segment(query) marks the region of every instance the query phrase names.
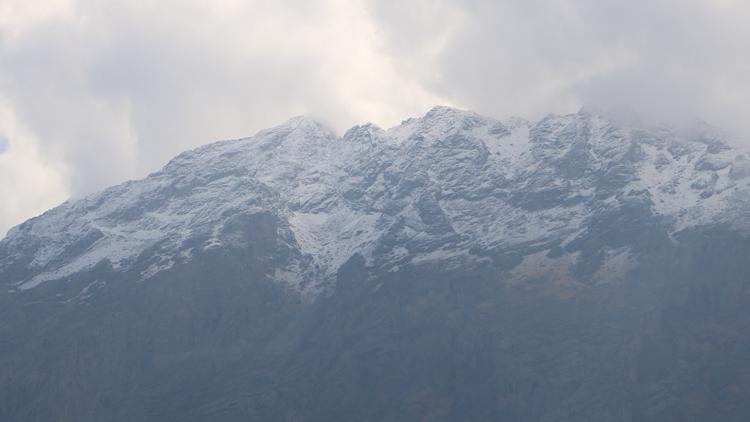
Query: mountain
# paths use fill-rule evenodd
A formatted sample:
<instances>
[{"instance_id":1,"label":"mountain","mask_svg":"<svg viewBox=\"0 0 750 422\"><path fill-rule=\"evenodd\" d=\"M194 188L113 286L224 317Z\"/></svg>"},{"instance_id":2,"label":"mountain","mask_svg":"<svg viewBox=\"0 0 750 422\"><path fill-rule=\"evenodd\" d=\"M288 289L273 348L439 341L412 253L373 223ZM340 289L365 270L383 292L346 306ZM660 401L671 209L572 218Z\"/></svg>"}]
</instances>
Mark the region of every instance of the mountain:
<instances>
[{"instance_id":1,"label":"mountain","mask_svg":"<svg viewBox=\"0 0 750 422\"><path fill-rule=\"evenodd\" d=\"M352 127L341 137L316 120L301 116L248 138L219 142L180 154L156 173L62 205L11 230L0 245L0 420L48 421L361 420L663 421L748 420L750 381L750 154L724 141L721 132L700 122L687 129L657 127L591 110L531 122L518 118L498 120L447 107L438 107L387 131L370 124Z\"/></svg>"}]
</instances>

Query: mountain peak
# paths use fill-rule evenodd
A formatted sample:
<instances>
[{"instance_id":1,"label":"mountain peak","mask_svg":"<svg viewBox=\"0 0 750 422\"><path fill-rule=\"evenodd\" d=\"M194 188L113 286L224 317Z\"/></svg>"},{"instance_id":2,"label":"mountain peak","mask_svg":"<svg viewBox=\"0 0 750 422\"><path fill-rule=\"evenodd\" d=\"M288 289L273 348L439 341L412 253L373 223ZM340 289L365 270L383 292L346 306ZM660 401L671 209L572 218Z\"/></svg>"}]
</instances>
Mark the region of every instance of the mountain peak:
<instances>
[{"instance_id":1,"label":"mountain peak","mask_svg":"<svg viewBox=\"0 0 750 422\"><path fill-rule=\"evenodd\" d=\"M275 131L286 130L297 131L303 133L319 133L329 137L336 137L337 135L331 126L324 121L310 114L306 114L293 117L281 124L266 130L267 131Z\"/></svg>"},{"instance_id":2,"label":"mountain peak","mask_svg":"<svg viewBox=\"0 0 750 422\"><path fill-rule=\"evenodd\" d=\"M463 115L472 113L470 111L451 106L443 105L435 105L425 114L424 119L433 118L438 116L453 115Z\"/></svg>"},{"instance_id":3,"label":"mountain peak","mask_svg":"<svg viewBox=\"0 0 750 422\"><path fill-rule=\"evenodd\" d=\"M420 120L427 124L443 124L447 122L460 122L470 120L474 121L489 120L489 118L480 115L470 110L465 110L453 107L441 105L438 105L429 110Z\"/></svg>"}]
</instances>

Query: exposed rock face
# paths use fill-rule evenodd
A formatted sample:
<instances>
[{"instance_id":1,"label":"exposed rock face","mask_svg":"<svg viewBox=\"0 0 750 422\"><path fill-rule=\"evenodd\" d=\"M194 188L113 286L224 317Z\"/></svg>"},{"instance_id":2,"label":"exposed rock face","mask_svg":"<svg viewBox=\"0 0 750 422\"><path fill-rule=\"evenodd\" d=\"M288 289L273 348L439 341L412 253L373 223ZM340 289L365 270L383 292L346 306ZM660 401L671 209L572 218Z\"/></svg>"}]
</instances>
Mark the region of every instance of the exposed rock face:
<instances>
[{"instance_id":1,"label":"exposed rock face","mask_svg":"<svg viewBox=\"0 0 750 422\"><path fill-rule=\"evenodd\" d=\"M486 420L579 421L748 420L750 408L745 399L750 392L750 289L750 243L747 225L750 203L747 154L727 145L713 129L702 127L686 132L621 123L585 110L569 116L549 116L536 123L515 119L500 121L445 107L386 131L371 125L353 127L340 138L315 120L300 117L249 138L216 143L179 155L157 173L63 205L12 229L0 246L0 420Z\"/></svg>"}]
</instances>

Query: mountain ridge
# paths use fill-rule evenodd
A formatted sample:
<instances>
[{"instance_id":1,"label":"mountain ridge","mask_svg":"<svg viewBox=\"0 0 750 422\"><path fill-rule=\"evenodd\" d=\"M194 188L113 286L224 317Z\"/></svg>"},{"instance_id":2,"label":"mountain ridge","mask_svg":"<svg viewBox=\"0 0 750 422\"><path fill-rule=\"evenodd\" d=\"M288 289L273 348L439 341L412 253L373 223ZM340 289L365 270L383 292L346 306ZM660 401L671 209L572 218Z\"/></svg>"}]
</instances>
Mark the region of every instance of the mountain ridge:
<instances>
[{"instance_id":1,"label":"mountain ridge","mask_svg":"<svg viewBox=\"0 0 750 422\"><path fill-rule=\"evenodd\" d=\"M506 245L566 243L597 212L637 203L656 217L672 220L673 232L695 225L738 222L735 217L748 203L750 160L709 131L697 132L694 140L671 129L648 130L618 124L587 109L565 116L549 115L535 123L516 118L505 123L471 112L438 105L421 117L408 119L387 131L372 124L352 127L339 137L330 128L309 116L299 116L247 138L212 143L180 154L145 179L126 182L77 201L68 202L11 230L0 245L0 251L32 250L33 260L12 252L0 260L0 275L25 266L11 284L21 291L86 270L107 259L114 268L131 266L147 250L151 251L150 264L140 272L143 280L188 258L197 241L205 248L221 246L221 230L229 217L268 210L284 221L279 228L294 257L274 277L313 298L330 287L340 266L356 252L373 265L399 265L401 250L381 250L387 242L412 245L408 255L417 260L460 255L483 259L468 251ZM389 253L391 262L377 262Z\"/></svg>"}]
</instances>

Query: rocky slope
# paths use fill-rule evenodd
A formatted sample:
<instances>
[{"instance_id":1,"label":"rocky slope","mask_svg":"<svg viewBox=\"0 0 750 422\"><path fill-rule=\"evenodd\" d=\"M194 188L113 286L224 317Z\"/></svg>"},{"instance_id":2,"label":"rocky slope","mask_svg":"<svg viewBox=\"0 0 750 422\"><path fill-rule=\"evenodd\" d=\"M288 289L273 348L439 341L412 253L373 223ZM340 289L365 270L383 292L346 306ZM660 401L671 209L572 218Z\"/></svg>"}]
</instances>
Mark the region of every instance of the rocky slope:
<instances>
[{"instance_id":1,"label":"rocky slope","mask_svg":"<svg viewBox=\"0 0 750 422\"><path fill-rule=\"evenodd\" d=\"M11 230L0 244L0 386L0 416L18 420L495 420L742 420L750 411L741 399L750 389L745 343L750 345L748 216L750 209L750 154L723 141L719 132L703 124L683 130L653 127L587 110L532 122L515 118L501 121L446 107L438 107L387 131L372 125L356 126L339 138L323 124L302 116L249 138L215 143L179 155L158 172L56 208Z\"/></svg>"}]
</instances>

